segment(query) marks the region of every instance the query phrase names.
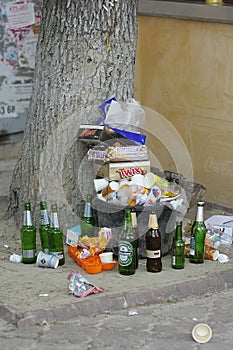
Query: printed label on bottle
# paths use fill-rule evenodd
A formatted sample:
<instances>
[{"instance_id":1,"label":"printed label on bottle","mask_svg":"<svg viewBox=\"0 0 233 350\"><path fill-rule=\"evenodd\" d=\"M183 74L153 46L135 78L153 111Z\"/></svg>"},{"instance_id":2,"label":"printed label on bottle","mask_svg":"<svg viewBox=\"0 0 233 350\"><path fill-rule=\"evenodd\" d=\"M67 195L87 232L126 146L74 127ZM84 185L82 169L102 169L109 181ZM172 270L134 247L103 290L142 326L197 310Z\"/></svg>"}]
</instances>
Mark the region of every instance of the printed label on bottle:
<instances>
[{"instance_id":1,"label":"printed label on bottle","mask_svg":"<svg viewBox=\"0 0 233 350\"><path fill-rule=\"evenodd\" d=\"M22 257L25 258L32 258L36 256L36 250L22 250Z\"/></svg>"},{"instance_id":2,"label":"printed label on bottle","mask_svg":"<svg viewBox=\"0 0 233 350\"><path fill-rule=\"evenodd\" d=\"M46 209L42 210L41 211L41 224L44 225L48 225L49 223L48 213Z\"/></svg>"},{"instance_id":3,"label":"printed label on bottle","mask_svg":"<svg viewBox=\"0 0 233 350\"><path fill-rule=\"evenodd\" d=\"M51 225L49 225L53 228L59 228L58 216L57 213L52 213L51 216Z\"/></svg>"},{"instance_id":4,"label":"printed label on bottle","mask_svg":"<svg viewBox=\"0 0 233 350\"><path fill-rule=\"evenodd\" d=\"M22 225L27 226L31 226L33 225L32 220L32 218L31 211L28 211L28 210L24 212L24 224Z\"/></svg>"},{"instance_id":5,"label":"printed label on bottle","mask_svg":"<svg viewBox=\"0 0 233 350\"><path fill-rule=\"evenodd\" d=\"M131 264L133 260L133 247L131 243L126 241L120 241L119 246L119 264L122 266L127 266Z\"/></svg>"},{"instance_id":6,"label":"printed label on bottle","mask_svg":"<svg viewBox=\"0 0 233 350\"><path fill-rule=\"evenodd\" d=\"M176 256L172 256L172 265L176 265Z\"/></svg>"},{"instance_id":7,"label":"printed label on bottle","mask_svg":"<svg viewBox=\"0 0 233 350\"><path fill-rule=\"evenodd\" d=\"M161 256L161 250L156 250L154 251L150 250L146 250L146 257L149 258L160 258Z\"/></svg>"},{"instance_id":8,"label":"printed label on bottle","mask_svg":"<svg viewBox=\"0 0 233 350\"><path fill-rule=\"evenodd\" d=\"M196 245L196 240L194 236L192 236L190 242L190 256L194 256L195 255Z\"/></svg>"}]
</instances>

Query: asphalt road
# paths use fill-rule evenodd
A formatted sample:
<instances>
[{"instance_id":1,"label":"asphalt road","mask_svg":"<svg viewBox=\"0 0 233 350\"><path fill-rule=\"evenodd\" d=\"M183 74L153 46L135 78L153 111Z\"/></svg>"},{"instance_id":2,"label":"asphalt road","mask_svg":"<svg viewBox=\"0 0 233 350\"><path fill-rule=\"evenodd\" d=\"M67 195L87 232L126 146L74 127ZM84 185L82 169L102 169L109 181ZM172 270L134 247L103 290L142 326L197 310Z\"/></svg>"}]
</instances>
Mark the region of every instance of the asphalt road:
<instances>
[{"instance_id":1,"label":"asphalt road","mask_svg":"<svg viewBox=\"0 0 233 350\"><path fill-rule=\"evenodd\" d=\"M50 324L45 321L40 324L34 326L19 328L0 320L0 348L6 350L18 349L16 350L68 350L79 349L116 350L120 349L161 350L167 349L174 350L199 350L233 350L233 290L225 291L196 298L190 298L176 302L168 302L161 304L139 307L132 309L127 308L110 313L94 314L90 317L76 315L77 319ZM206 323L212 328L213 334L211 339L208 343L200 344L194 341L191 334L193 327L198 323Z\"/></svg>"}]
</instances>

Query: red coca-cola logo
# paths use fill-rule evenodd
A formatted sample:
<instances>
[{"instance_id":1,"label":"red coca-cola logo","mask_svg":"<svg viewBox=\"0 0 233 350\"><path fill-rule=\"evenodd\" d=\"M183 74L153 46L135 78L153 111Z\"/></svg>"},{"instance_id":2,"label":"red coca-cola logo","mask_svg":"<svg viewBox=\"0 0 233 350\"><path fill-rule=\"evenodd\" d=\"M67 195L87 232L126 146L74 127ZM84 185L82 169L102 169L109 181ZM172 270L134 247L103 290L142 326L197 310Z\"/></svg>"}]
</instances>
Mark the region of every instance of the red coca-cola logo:
<instances>
[{"instance_id":1,"label":"red coca-cola logo","mask_svg":"<svg viewBox=\"0 0 233 350\"><path fill-rule=\"evenodd\" d=\"M121 178L125 178L130 177L137 174L142 174L142 171L140 167L135 167L133 168L127 169L123 168L119 168L118 171L119 173Z\"/></svg>"}]
</instances>

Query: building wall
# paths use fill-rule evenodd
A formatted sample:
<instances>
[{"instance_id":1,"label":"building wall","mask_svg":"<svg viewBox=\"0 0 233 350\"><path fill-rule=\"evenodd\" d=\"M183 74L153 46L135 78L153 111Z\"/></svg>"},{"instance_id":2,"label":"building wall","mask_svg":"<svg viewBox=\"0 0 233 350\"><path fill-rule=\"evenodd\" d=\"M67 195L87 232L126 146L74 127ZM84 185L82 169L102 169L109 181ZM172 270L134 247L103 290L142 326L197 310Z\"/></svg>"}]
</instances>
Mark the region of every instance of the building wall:
<instances>
[{"instance_id":1,"label":"building wall","mask_svg":"<svg viewBox=\"0 0 233 350\"><path fill-rule=\"evenodd\" d=\"M193 169L193 180L202 184L207 188L205 199L223 205L233 207L232 189L233 185L233 56L233 24L214 23L179 19L144 16L139 16L139 34L137 50L135 88L135 98L140 100L142 106L146 106L150 122L147 141L154 158L155 165L165 170L181 171L190 177ZM165 134L169 128L174 131L158 141L158 136ZM185 160L181 166L177 166L177 157ZM179 147L182 140L187 148L183 150ZM190 156L191 165L186 154L187 150ZM163 118L163 129L161 125L161 118Z\"/></svg>"}]
</instances>

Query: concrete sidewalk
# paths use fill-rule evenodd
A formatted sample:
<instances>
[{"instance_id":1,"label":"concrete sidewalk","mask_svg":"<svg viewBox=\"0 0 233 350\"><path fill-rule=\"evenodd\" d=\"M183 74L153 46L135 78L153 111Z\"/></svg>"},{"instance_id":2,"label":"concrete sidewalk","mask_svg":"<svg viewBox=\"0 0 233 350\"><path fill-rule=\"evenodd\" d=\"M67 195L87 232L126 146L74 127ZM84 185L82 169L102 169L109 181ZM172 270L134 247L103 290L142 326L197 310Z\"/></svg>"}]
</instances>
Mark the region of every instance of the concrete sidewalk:
<instances>
[{"instance_id":1,"label":"concrete sidewalk","mask_svg":"<svg viewBox=\"0 0 233 350\"><path fill-rule=\"evenodd\" d=\"M1 248L0 253L1 257L0 264L0 317L21 327L28 326L46 321L50 322L75 318L81 315L93 315L120 309L129 309L138 305L147 305L159 303L171 303L192 296L201 295L215 291L219 291L233 287L233 253L231 248L226 252L231 260L226 264L221 264L217 261L211 261L207 260L201 265L190 264L187 258L183 270L171 270L170 255L162 257L163 269L161 273L154 274L146 272L146 259L141 259L135 275L129 276L121 276L117 270L117 265L112 271L104 271L98 274L88 274L83 270L68 256L66 247L66 264L56 270L39 268L35 264L29 265L10 263L9 258L12 253L20 254L21 244L19 239L13 240L7 234L7 229L15 229L13 223L3 218L0 223ZM67 278L71 270L77 270L93 284L105 288L102 293L93 294L83 298L78 298L69 293L69 282ZM3 211L7 201L7 197L15 160L0 160L0 210ZM221 213L223 209L216 206L206 206L205 217ZM194 219L195 209L188 213L187 218ZM225 215L232 215L232 211L224 211ZM5 224L5 231L2 230Z\"/></svg>"}]
</instances>

